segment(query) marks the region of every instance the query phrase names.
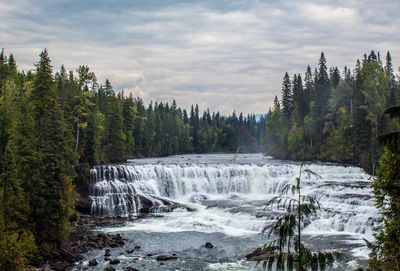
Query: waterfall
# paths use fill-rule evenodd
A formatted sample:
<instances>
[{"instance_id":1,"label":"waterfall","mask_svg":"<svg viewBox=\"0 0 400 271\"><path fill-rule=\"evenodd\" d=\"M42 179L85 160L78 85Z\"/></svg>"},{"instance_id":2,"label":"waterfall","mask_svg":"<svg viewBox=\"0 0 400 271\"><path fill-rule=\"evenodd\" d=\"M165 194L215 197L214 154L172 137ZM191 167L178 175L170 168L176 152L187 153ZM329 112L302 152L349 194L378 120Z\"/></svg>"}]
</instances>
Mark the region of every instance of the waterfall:
<instances>
[{"instance_id":1,"label":"waterfall","mask_svg":"<svg viewBox=\"0 0 400 271\"><path fill-rule=\"evenodd\" d=\"M250 207L247 215L257 215L263 212L263 221L269 216L273 219L274 212L268 212L254 202L268 200L278 193L283 186L294 179L298 175L299 165L282 161L270 160L265 161L261 164L252 163L244 164L230 162L216 163L189 163L185 162L176 162L160 164L160 161L147 164L137 164L133 162L122 165L107 165L94 167L91 171L91 182L90 189L91 211L93 215L108 216L126 216L139 213L144 211L157 212L165 210L166 204L169 200L185 203L198 199L203 200L210 198L228 199L238 197L245 200ZM378 214L373 201L371 190L372 177L359 168L346 166L334 165L310 164L310 169L318 173L322 178L312 177L302 179L302 187L304 195L317 195L324 210L306 227L306 231L336 231L369 234Z\"/></svg>"}]
</instances>

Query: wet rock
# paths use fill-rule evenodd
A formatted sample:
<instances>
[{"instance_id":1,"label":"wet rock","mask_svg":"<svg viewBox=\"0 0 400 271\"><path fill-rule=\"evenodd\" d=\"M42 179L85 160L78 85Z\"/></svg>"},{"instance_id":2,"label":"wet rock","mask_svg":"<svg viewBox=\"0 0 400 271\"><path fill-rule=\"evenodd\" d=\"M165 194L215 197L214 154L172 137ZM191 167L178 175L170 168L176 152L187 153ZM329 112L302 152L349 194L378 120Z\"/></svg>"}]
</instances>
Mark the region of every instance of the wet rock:
<instances>
[{"instance_id":1,"label":"wet rock","mask_svg":"<svg viewBox=\"0 0 400 271\"><path fill-rule=\"evenodd\" d=\"M90 266L94 266L98 265L98 263L96 259L93 259L89 261L88 265Z\"/></svg>"},{"instance_id":2,"label":"wet rock","mask_svg":"<svg viewBox=\"0 0 400 271\"><path fill-rule=\"evenodd\" d=\"M245 256L246 259L252 261L260 261L264 260L266 256L271 255L271 252L275 252L273 251L279 247L273 246L272 247L268 247L264 248L261 247L257 248L256 249Z\"/></svg>"},{"instance_id":3,"label":"wet rock","mask_svg":"<svg viewBox=\"0 0 400 271\"><path fill-rule=\"evenodd\" d=\"M256 256L261 255L263 251L262 248L258 247L260 248L257 248L253 251L246 255L245 258L250 260L251 259Z\"/></svg>"},{"instance_id":4,"label":"wet rock","mask_svg":"<svg viewBox=\"0 0 400 271\"><path fill-rule=\"evenodd\" d=\"M106 257L110 257L111 256L111 252L110 249L106 249L105 252L104 256Z\"/></svg>"},{"instance_id":5,"label":"wet rock","mask_svg":"<svg viewBox=\"0 0 400 271\"><path fill-rule=\"evenodd\" d=\"M51 269L51 268L50 264L47 264L43 265L43 266L41 270L42 271L50 271Z\"/></svg>"},{"instance_id":6,"label":"wet rock","mask_svg":"<svg viewBox=\"0 0 400 271\"><path fill-rule=\"evenodd\" d=\"M119 264L120 262L120 260L118 259L112 259L108 262L111 264L116 265L114 264Z\"/></svg>"},{"instance_id":7,"label":"wet rock","mask_svg":"<svg viewBox=\"0 0 400 271\"><path fill-rule=\"evenodd\" d=\"M110 261L112 259L110 257L106 257L105 256L104 261Z\"/></svg>"},{"instance_id":8,"label":"wet rock","mask_svg":"<svg viewBox=\"0 0 400 271\"><path fill-rule=\"evenodd\" d=\"M134 251L134 249L129 249L131 250L126 250L127 255L128 254L132 254Z\"/></svg>"},{"instance_id":9,"label":"wet rock","mask_svg":"<svg viewBox=\"0 0 400 271\"><path fill-rule=\"evenodd\" d=\"M241 198L237 195L233 194L234 195L229 196L229 199L236 200Z\"/></svg>"},{"instance_id":10,"label":"wet rock","mask_svg":"<svg viewBox=\"0 0 400 271\"><path fill-rule=\"evenodd\" d=\"M57 271L62 271L66 270L68 266L63 262L57 262L52 265L52 269L56 270Z\"/></svg>"},{"instance_id":11,"label":"wet rock","mask_svg":"<svg viewBox=\"0 0 400 271\"><path fill-rule=\"evenodd\" d=\"M104 271L115 271L116 270L113 266L109 266L105 268Z\"/></svg>"},{"instance_id":12,"label":"wet rock","mask_svg":"<svg viewBox=\"0 0 400 271\"><path fill-rule=\"evenodd\" d=\"M205 245L206 248L213 248L214 247L211 242L206 242Z\"/></svg>"},{"instance_id":13,"label":"wet rock","mask_svg":"<svg viewBox=\"0 0 400 271\"><path fill-rule=\"evenodd\" d=\"M152 255L154 254L150 254L150 253L145 256L150 257L154 256Z\"/></svg>"},{"instance_id":14,"label":"wet rock","mask_svg":"<svg viewBox=\"0 0 400 271\"><path fill-rule=\"evenodd\" d=\"M162 261L173 260L177 259L177 257L172 255L158 255L156 258L157 261Z\"/></svg>"},{"instance_id":15,"label":"wet rock","mask_svg":"<svg viewBox=\"0 0 400 271\"><path fill-rule=\"evenodd\" d=\"M201 194L196 194L192 196L191 195L190 202L195 203L201 202L206 200L209 198L205 195Z\"/></svg>"},{"instance_id":16,"label":"wet rock","mask_svg":"<svg viewBox=\"0 0 400 271\"><path fill-rule=\"evenodd\" d=\"M125 268L124 271L138 271L138 269L137 269L129 266Z\"/></svg>"}]
</instances>

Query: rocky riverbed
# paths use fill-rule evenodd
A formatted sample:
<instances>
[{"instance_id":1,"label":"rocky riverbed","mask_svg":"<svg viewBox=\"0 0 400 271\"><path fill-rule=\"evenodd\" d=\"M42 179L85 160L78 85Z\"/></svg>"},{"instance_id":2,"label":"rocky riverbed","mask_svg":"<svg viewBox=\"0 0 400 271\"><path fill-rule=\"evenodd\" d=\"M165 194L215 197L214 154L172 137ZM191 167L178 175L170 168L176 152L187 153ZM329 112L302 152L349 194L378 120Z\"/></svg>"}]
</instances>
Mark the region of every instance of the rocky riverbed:
<instances>
[{"instance_id":1,"label":"rocky riverbed","mask_svg":"<svg viewBox=\"0 0 400 271\"><path fill-rule=\"evenodd\" d=\"M120 247L124 245L125 241L121 235L122 234L112 234L95 232L95 229L99 227L123 225L127 221L133 219L125 218L100 218L87 215L81 215L75 225L75 228L68 241L63 244L59 250L55 252L51 260L50 260L43 266L39 269L44 271L51 270L61 271L66 270L70 270L74 267L76 263L84 259L84 255L94 250L103 249L109 249Z\"/></svg>"}]
</instances>

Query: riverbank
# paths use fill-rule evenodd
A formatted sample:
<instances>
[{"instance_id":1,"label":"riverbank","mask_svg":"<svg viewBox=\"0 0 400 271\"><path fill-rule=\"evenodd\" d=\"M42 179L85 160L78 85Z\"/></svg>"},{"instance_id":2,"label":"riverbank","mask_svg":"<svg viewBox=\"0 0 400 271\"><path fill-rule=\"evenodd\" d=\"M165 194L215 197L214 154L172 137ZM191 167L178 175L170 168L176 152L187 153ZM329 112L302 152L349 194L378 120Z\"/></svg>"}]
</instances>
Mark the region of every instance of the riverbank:
<instances>
[{"instance_id":1,"label":"riverbank","mask_svg":"<svg viewBox=\"0 0 400 271\"><path fill-rule=\"evenodd\" d=\"M64 242L58 251L54 252L53 257L47 261L44 265L39 268L28 268L25 270L35 270L48 271L52 270L59 271L70 270L74 267L75 263L84 259L84 254L97 249L106 249L120 247L124 245L125 241L120 234L96 233L95 229L99 227L114 226L122 225L128 221L132 221L137 218L122 218L118 217L114 218L104 218L81 214L78 220L74 225L74 229L68 241Z\"/></svg>"}]
</instances>

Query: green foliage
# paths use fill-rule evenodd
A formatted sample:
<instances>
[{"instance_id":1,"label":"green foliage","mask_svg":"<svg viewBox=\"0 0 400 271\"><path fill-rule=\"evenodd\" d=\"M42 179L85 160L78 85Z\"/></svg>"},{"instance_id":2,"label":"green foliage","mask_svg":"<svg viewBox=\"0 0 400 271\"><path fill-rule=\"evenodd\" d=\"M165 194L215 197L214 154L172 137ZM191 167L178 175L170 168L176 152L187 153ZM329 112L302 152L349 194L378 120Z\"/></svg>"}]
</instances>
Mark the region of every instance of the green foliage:
<instances>
[{"instance_id":1,"label":"green foliage","mask_svg":"<svg viewBox=\"0 0 400 271\"><path fill-rule=\"evenodd\" d=\"M343 162L357 164L373 174L382 150L376 138L380 134L398 125L386 118L383 113L386 105L393 105L400 95L400 85L393 71L390 53L388 53L385 67L380 61L373 51L362 62L357 61L353 74L346 66L341 75L337 67L330 68L328 73L325 56L322 52L318 65L313 75L308 65L304 79L304 86L300 75L295 75L292 82L288 82L289 74L285 74L282 92L282 103L288 104L283 107L278 103L274 101L274 107L267 116L265 142L267 153L278 158L289 159L318 159L326 161ZM288 85L293 86L290 92Z\"/></svg>"},{"instance_id":2,"label":"green foliage","mask_svg":"<svg viewBox=\"0 0 400 271\"><path fill-rule=\"evenodd\" d=\"M302 175L313 176L320 176L301 163L299 176L296 179L295 184L288 184L283 187L279 196L274 197L268 201L267 206L285 211L284 215L271 225L264 228L262 232L268 232L268 239L275 238L267 243L253 255L250 259L258 262L262 262L263 267L268 270L288 271L295 270L303 271L304 270L325 270L329 267L332 267L334 262L345 258L340 252L322 251L312 251L303 245L301 231L304 219L308 219L317 214L321 207L315 196L305 196L301 194L301 181Z\"/></svg>"},{"instance_id":3,"label":"green foliage","mask_svg":"<svg viewBox=\"0 0 400 271\"><path fill-rule=\"evenodd\" d=\"M376 230L376 244L369 244L372 249L370 264L372 270L400 270L400 193L400 152L397 144L397 149L392 146L386 146L384 152L380 160L380 166L377 174L377 178L373 184L373 190L375 195L377 207L382 211L383 219L381 227Z\"/></svg>"},{"instance_id":4,"label":"green foliage","mask_svg":"<svg viewBox=\"0 0 400 271\"><path fill-rule=\"evenodd\" d=\"M41 54L35 70L27 73L19 73L13 55L7 57L2 50L0 54L0 270L21 269L25 263L38 264L52 255L68 237L71 230L71 222L78 216L74 210L74 180L76 176L73 170L79 163L93 165L99 163L123 161L128 157L161 156L181 153L202 152L235 151L240 147L244 151L252 151L262 147L261 142L264 135L264 119L258 123L254 115L242 116L235 113L227 117L205 111L202 116L197 105L193 105L193 114L189 117L186 111L178 107L174 100L171 106L167 103L155 103L146 107L141 99L115 92L109 80L99 87L95 74L86 66L79 66L76 72L65 70L64 66L54 74L48 53L45 49Z\"/></svg>"},{"instance_id":5,"label":"green foliage","mask_svg":"<svg viewBox=\"0 0 400 271\"><path fill-rule=\"evenodd\" d=\"M46 50L41 53L39 62L37 68L36 76L30 99L32 106L32 113L34 125L34 135L36 139L34 146L37 167L35 171L31 173L31 177L27 181L30 188L30 192L28 196L28 201L32 211L30 215L34 223L33 231L36 237L37 243L40 246L42 255L51 255L58 246L68 237L69 231L69 217L73 212L73 202L74 194L71 193L67 163L68 159L64 143L64 121L59 102L59 97L55 87L49 58Z\"/></svg>"},{"instance_id":6,"label":"green foliage","mask_svg":"<svg viewBox=\"0 0 400 271\"><path fill-rule=\"evenodd\" d=\"M107 161L116 162L121 161L125 161L126 157L125 143L126 137L123 131L123 127L122 106L118 98L112 95L107 102L106 125L106 135L104 139L105 152Z\"/></svg>"},{"instance_id":7,"label":"green foliage","mask_svg":"<svg viewBox=\"0 0 400 271\"><path fill-rule=\"evenodd\" d=\"M289 120L290 119L293 108L293 93L292 86L288 73L285 73L285 75L283 79L282 88L282 103L281 101L283 115L284 115L287 120ZM295 84L296 82L292 83Z\"/></svg>"},{"instance_id":8,"label":"green foliage","mask_svg":"<svg viewBox=\"0 0 400 271\"><path fill-rule=\"evenodd\" d=\"M37 251L34 238L31 232L25 229L14 231L8 231L4 230L4 227L0 225L0 265L0 270L7 270L11 271L16 270L24 270L24 267Z\"/></svg>"}]
</instances>

